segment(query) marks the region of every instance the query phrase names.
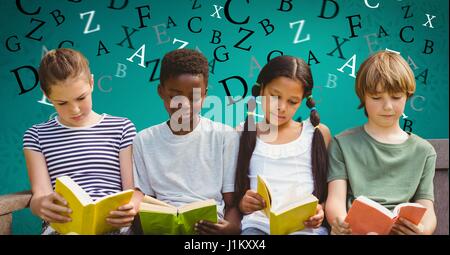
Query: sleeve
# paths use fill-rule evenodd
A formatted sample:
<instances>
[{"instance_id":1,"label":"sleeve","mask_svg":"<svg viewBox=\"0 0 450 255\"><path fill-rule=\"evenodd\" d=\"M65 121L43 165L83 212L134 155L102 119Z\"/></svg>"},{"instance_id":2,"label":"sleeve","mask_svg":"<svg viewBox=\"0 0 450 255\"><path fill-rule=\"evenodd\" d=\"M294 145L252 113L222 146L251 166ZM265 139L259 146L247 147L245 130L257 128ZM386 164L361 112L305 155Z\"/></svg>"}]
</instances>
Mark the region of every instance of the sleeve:
<instances>
[{"instance_id":1,"label":"sleeve","mask_svg":"<svg viewBox=\"0 0 450 255\"><path fill-rule=\"evenodd\" d=\"M39 141L38 130L35 126L33 126L26 131L23 137L23 149L28 149L33 150L38 152L42 152L41 146Z\"/></svg>"},{"instance_id":2,"label":"sleeve","mask_svg":"<svg viewBox=\"0 0 450 255\"><path fill-rule=\"evenodd\" d=\"M124 149L133 144L133 139L134 139L136 135L136 130L134 125L130 120L126 119L124 123L123 128L122 135L120 143L120 150Z\"/></svg>"},{"instance_id":3,"label":"sleeve","mask_svg":"<svg viewBox=\"0 0 450 255\"><path fill-rule=\"evenodd\" d=\"M434 189L433 182L435 173L436 157L437 157L434 148L431 148L432 152L427 156L421 178L417 189L415 195L414 193L413 201L415 201L421 199L425 199L429 200L434 201Z\"/></svg>"},{"instance_id":4,"label":"sleeve","mask_svg":"<svg viewBox=\"0 0 450 255\"><path fill-rule=\"evenodd\" d=\"M222 186L222 193L234 192L235 177L237 162L237 158L239 147L239 134L234 130L226 130L225 132L226 134L224 143L223 154L223 167L224 175Z\"/></svg>"},{"instance_id":5,"label":"sleeve","mask_svg":"<svg viewBox=\"0 0 450 255\"><path fill-rule=\"evenodd\" d=\"M140 140L138 136L134 139L133 146L133 174L134 186L139 189L145 194L152 196L156 196L151 186L147 168L143 159L143 155L142 148L140 144Z\"/></svg>"},{"instance_id":6,"label":"sleeve","mask_svg":"<svg viewBox=\"0 0 450 255\"><path fill-rule=\"evenodd\" d=\"M339 179L343 179L347 180L348 179L346 166L342 151L338 141L335 136L330 142L328 151L329 163L328 175L327 182L330 182Z\"/></svg>"}]
</instances>

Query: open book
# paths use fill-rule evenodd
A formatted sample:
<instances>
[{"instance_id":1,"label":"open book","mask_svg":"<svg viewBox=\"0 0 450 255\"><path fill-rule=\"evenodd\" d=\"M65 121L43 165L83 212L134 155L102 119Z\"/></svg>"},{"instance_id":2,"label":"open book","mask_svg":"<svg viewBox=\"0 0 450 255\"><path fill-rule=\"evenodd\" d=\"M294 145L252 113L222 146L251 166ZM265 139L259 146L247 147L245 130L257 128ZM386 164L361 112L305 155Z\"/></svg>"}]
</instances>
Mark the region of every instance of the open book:
<instances>
[{"instance_id":1,"label":"open book","mask_svg":"<svg viewBox=\"0 0 450 255\"><path fill-rule=\"evenodd\" d=\"M110 212L125 204L129 203L133 195L134 190L128 190L109 195L101 198L95 201L76 183L68 176L64 176L56 179L55 192L63 196L72 212L71 214L65 214L70 217L73 221L65 223L50 223L51 227L61 234L75 233L85 235L91 235L108 233L117 229L106 222L106 218L108 217Z\"/></svg>"},{"instance_id":2,"label":"open book","mask_svg":"<svg viewBox=\"0 0 450 255\"><path fill-rule=\"evenodd\" d=\"M201 220L206 220L214 223L218 222L216 201L211 199L190 203L186 205L178 207L173 206L150 196L145 196L140 205L139 213L142 229L144 234L167 234L171 235L184 234L196 234L194 227L195 223Z\"/></svg>"},{"instance_id":3,"label":"open book","mask_svg":"<svg viewBox=\"0 0 450 255\"><path fill-rule=\"evenodd\" d=\"M307 220L315 214L318 202L318 199L312 194L299 193L296 186L292 186L284 196L275 198L271 194L269 184L265 178L258 175L257 178L258 181L257 186L257 193L263 197L266 203L266 207L263 211L269 219L270 229L270 234L277 235L283 235L304 229L305 227L303 222Z\"/></svg>"},{"instance_id":4,"label":"open book","mask_svg":"<svg viewBox=\"0 0 450 255\"><path fill-rule=\"evenodd\" d=\"M374 232L382 235L386 235L390 233L392 227L398 218L399 217L405 218L414 224L418 225L426 211L425 207L417 203L402 203L396 206L392 212L380 204L364 196L359 196L354 200L345 220L349 224L353 234L366 234L370 232Z\"/></svg>"}]
</instances>

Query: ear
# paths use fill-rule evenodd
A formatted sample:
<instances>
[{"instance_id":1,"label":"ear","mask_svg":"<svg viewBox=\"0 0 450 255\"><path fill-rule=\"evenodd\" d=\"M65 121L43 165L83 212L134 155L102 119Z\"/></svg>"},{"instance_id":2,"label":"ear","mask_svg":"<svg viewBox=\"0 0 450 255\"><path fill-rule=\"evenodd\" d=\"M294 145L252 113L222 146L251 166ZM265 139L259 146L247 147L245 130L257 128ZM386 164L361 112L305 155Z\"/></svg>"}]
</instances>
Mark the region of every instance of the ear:
<instances>
[{"instance_id":1,"label":"ear","mask_svg":"<svg viewBox=\"0 0 450 255\"><path fill-rule=\"evenodd\" d=\"M43 94L47 99L49 101L51 101L49 97L42 89L41 87L40 89Z\"/></svg>"},{"instance_id":2,"label":"ear","mask_svg":"<svg viewBox=\"0 0 450 255\"><path fill-rule=\"evenodd\" d=\"M163 94L164 94L162 90L163 90L162 85L160 84L158 84L157 89L158 94L161 99L165 98L164 97Z\"/></svg>"},{"instance_id":3,"label":"ear","mask_svg":"<svg viewBox=\"0 0 450 255\"><path fill-rule=\"evenodd\" d=\"M89 80L90 85L91 87L92 92L94 88L94 74L91 74L91 76Z\"/></svg>"}]
</instances>

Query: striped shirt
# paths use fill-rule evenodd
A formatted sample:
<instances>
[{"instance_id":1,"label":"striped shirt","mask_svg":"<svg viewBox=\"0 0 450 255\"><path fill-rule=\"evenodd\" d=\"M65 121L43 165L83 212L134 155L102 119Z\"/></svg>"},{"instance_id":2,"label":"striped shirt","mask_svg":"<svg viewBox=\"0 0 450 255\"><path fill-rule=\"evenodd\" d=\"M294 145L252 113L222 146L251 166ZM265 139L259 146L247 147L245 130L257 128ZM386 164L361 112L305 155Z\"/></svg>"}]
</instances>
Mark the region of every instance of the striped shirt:
<instances>
[{"instance_id":1,"label":"striped shirt","mask_svg":"<svg viewBox=\"0 0 450 255\"><path fill-rule=\"evenodd\" d=\"M53 189L57 177L65 176L69 176L79 185L95 200L101 197L121 191L122 189L119 155L119 151L126 148L131 145L136 134L136 130L134 125L129 119L103 114L101 120L97 123L88 127L67 127L60 123L56 117L44 123L34 125L26 131L23 137L23 148L41 152L45 158L51 182Z\"/></svg>"}]
</instances>

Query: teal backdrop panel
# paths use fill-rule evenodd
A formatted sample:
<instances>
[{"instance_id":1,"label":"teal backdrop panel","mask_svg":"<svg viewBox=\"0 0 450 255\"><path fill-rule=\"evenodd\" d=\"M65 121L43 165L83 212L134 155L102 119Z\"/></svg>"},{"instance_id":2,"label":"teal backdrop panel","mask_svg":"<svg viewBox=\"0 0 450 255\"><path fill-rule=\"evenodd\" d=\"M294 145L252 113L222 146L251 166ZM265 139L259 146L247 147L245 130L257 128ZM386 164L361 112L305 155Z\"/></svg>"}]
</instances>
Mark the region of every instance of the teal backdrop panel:
<instances>
[{"instance_id":1,"label":"teal backdrop panel","mask_svg":"<svg viewBox=\"0 0 450 255\"><path fill-rule=\"evenodd\" d=\"M355 76L360 64L373 52L387 49L399 52L409 63L416 77L417 86L416 93L406 104L405 117L399 121L403 128L425 138L448 138L448 1L444 0L388 0L320 0L315 1L297 0L288 1L274 0L169 0L165 1L131 0L53 0L43 1L21 0L4 0L0 12L0 41L1 116L0 135L0 195L30 189L22 148L22 136L28 127L55 117L55 111L40 91L37 74L40 58L49 50L60 47L70 47L81 51L88 58L95 81L93 103L95 112L127 117L134 122L138 131L166 120L167 115L156 91L159 80L160 61L165 53L183 46L203 52L210 62L209 94L212 98L205 103L202 115L235 127L245 118L245 102L261 68L269 59L279 55L292 55L302 58L310 64L315 82L313 93L322 122L329 126L333 135L349 128L363 124L366 120L363 111L357 109L359 101L354 92ZM15 214L13 232L21 234L38 234L41 222L28 211ZM304 103L295 117L304 119L309 115Z\"/></svg>"}]
</instances>

